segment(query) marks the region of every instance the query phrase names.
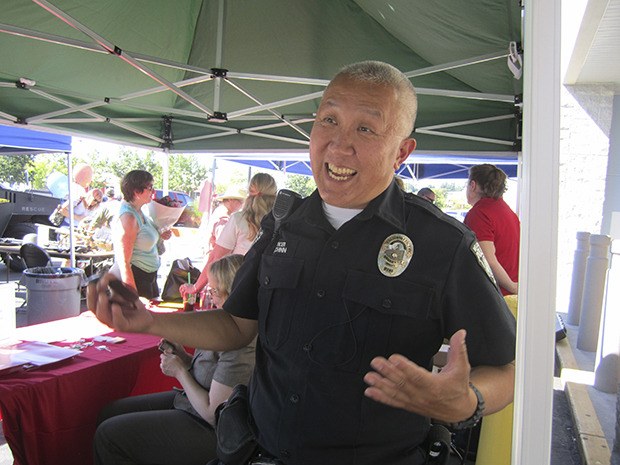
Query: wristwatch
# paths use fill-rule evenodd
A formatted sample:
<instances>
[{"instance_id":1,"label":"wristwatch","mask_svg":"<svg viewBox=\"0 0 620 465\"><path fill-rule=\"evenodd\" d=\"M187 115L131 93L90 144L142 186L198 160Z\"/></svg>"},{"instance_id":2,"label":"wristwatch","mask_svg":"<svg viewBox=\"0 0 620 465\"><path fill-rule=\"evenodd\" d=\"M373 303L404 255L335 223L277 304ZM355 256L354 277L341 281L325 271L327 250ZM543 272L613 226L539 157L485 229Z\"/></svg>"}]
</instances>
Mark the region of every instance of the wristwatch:
<instances>
[{"instance_id":1,"label":"wristwatch","mask_svg":"<svg viewBox=\"0 0 620 465\"><path fill-rule=\"evenodd\" d=\"M472 416L465 420L458 422L449 424L449 427L454 430L461 430L474 427L478 424L482 417L485 408L485 404L484 399L482 395L478 389L469 381L469 386L474 392L477 398L477 407Z\"/></svg>"}]
</instances>

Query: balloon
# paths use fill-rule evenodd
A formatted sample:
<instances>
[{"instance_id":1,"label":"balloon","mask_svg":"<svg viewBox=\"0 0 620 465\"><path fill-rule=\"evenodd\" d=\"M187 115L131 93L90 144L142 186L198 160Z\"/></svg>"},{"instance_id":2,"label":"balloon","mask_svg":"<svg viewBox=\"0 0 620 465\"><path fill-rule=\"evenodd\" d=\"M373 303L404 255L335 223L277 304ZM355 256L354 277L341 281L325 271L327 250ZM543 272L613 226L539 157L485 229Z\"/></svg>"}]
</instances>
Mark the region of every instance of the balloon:
<instances>
[{"instance_id":1,"label":"balloon","mask_svg":"<svg viewBox=\"0 0 620 465\"><path fill-rule=\"evenodd\" d=\"M48 176L46 180L46 184L48 188L54 197L61 198L67 197L68 193L68 177L60 172L54 171Z\"/></svg>"}]
</instances>

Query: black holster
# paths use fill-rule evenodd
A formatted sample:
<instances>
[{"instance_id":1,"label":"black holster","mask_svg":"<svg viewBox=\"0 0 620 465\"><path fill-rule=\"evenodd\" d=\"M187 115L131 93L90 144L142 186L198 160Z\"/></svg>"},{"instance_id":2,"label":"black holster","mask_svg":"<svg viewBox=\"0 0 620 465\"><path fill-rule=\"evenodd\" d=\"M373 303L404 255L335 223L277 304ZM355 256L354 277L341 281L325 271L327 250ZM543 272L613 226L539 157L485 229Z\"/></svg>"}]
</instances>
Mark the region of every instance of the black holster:
<instances>
[{"instance_id":1,"label":"black holster","mask_svg":"<svg viewBox=\"0 0 620 465\"><path fill-rule=\"evenodd\" d=\"M258 448L256 428L250 412L247 386L240 384L234 387L229 399L216 410L216 450L219 461L225 465L245 465L255 454Z\"/></svg>"}]
</instances>

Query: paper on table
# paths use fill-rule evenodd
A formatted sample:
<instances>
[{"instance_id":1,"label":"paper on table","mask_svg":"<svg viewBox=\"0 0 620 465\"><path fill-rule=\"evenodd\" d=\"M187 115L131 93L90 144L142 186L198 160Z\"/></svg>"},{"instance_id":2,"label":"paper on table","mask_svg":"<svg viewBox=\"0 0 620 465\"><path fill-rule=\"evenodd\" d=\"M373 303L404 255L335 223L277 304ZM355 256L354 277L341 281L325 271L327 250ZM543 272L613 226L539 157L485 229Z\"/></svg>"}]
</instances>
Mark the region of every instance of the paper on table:
<instances>
[{"instance_id":1,"label":"paper on table","mask_svg":"<svg viewBox=\"0 0 620 465\"><path fill-rule=\"evenodd\" d=\"M58 347L47 343L33 341L31 342L20 342L15 344L0 346L0 371L19 366L24 365L42 366L70 358L80 353L80 350L62 347Z\"/></svg>"},{"instance_id":2,"label":"paper on table","mask_svg":"<svg viewBox=\"0 0 620 465\"><path fill-rule=\"evenodd\" d=\"M0 284L0 346L5 342L8 343L14 336L16 328L15 295L15 284L14 282Z\"/></svg>"}]
</instances>

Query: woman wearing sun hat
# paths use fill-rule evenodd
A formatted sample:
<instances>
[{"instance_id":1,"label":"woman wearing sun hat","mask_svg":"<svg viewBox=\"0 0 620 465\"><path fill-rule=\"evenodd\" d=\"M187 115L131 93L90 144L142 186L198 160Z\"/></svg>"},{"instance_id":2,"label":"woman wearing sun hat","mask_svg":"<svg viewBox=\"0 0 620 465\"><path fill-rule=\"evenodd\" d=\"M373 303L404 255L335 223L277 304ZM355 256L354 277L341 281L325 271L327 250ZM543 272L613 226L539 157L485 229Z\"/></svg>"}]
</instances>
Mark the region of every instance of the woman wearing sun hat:
<instances>
[{"instance_id":1,"label":"woman wearing sun hat","mask_svg":"<svg viewBox=\"0 0 620 465\"><path fill-rule=\"evenodd\" d=\"M206 232L208 235L208 247L205 254L210 252L216 246L216 241L231 215L240 209L247 194L242 188L230 187L222 195L218 195L216 199L219 203L218 207L212 212L206 227Z\"/></svg>"},{"instance_id":2,"label":"woman wearing sun hat","mask_svg":"<svg viewBox=\"0 0 620 465\"><path fill-rule=\"evenodd\" d=\"M209 254L206 265L195 284L184 284L180 286L179 290L182 295L199 293L208 283L208 270L212 262L232 253L245 255L251 246L260 229L260 221L273 207L277 191L277 185L273 177L265 173L257 173L251 178L249 186L249 193L240 211L233 213L217 238L215 246Z\"/></svg>"}]
</instances>

